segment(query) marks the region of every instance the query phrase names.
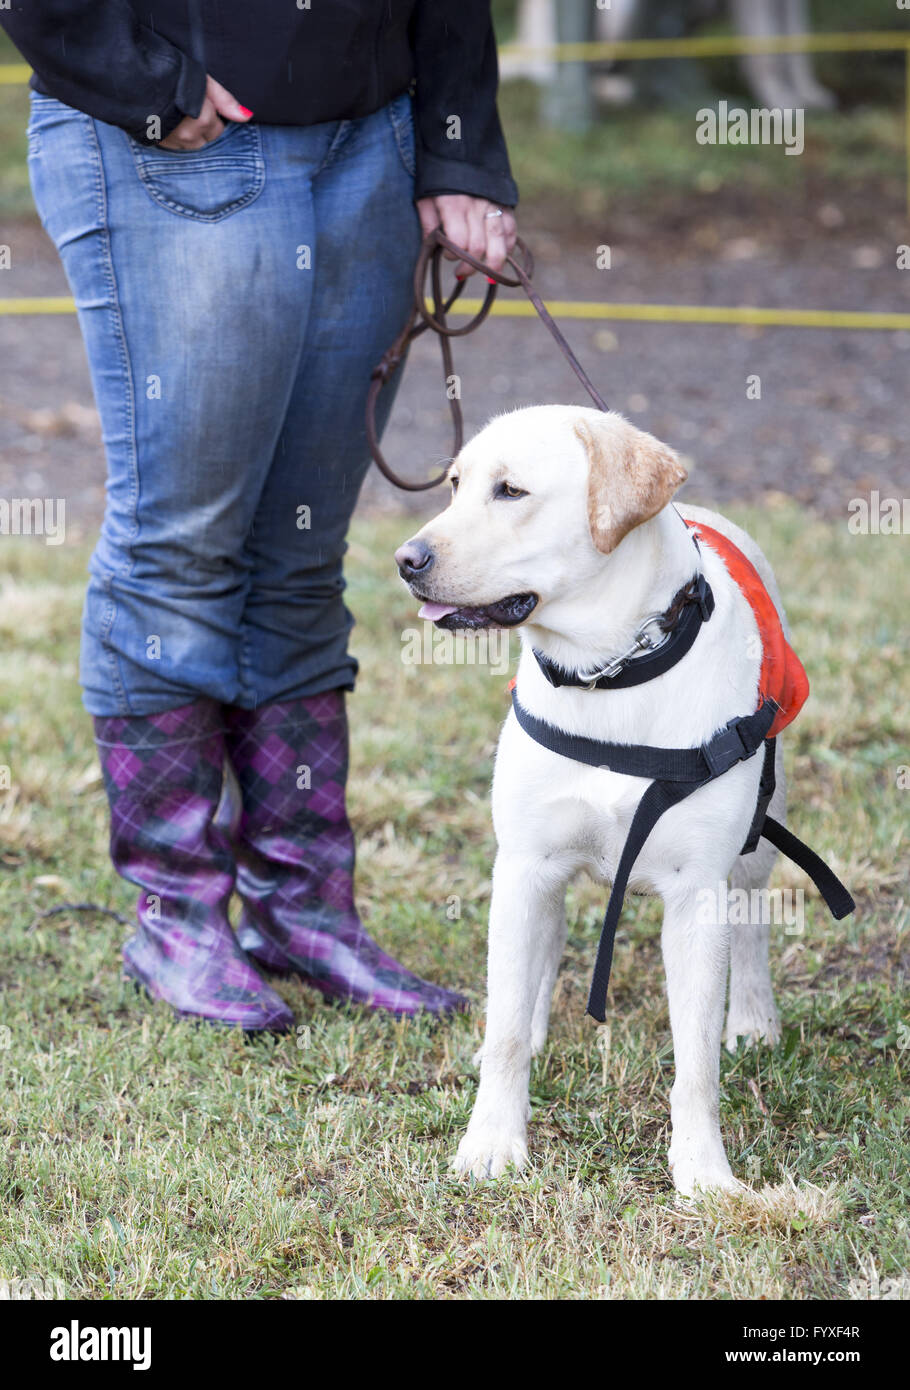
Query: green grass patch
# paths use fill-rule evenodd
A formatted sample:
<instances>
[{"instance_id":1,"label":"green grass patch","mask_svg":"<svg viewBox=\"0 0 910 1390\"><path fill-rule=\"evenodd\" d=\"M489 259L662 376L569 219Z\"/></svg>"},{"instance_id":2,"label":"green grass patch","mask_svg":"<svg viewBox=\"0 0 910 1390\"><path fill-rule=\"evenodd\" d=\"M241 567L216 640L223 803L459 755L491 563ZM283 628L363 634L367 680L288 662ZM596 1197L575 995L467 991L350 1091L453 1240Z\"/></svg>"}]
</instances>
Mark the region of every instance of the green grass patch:
<instances>
[{"instance_id":1,"label":"green grass patch","mask_svg":"<svg viewBox=\"0 0 910 1390\"><path fill-rule=\"evenodd\" d=\"M0 1277L60 1279L69 1298L742 1298L843 1298L854 1280L908 1277L905 1085L908 1035L900 968L905 936L907 792L896 789L897 768L910 761L898 715L906 699L906 616L900 539L857 538L788 507L736 514L762 541L776 566L814 693L789 738L792 824L847 878L861 903L853 919L833 925L812 893L805 934L774 933L773 968L785 1031L780 1047L723 1055L721 1122L735 1172L756 1175L752 1195L691 1206L674 1197L665 1166L672 1057L654 908L630 899L620 928L608 1028L597 1030L583 1009L604 894L590 885L574 888L550 1044L532 1072L531 1170L486 1186L461 1183L446 1168L473 1102L483 997L485 926L493 845L487 795L494 741L508 705L504 679L476 666L404 666L401 631L415 624L414 605L395 578L390 553L413 526L407 519L362 520L354 529L348 567L362 680L351 705L354 753L351 805L360 840L359 903L378 939L415 969L469 992L476 1012L438 1027L334 1009L297 982L279 986L298 1017L297 1035L261 1042L179 1022L120 982L121 924L91 913L40 914L62 903L93 902L130 915L132 894L106 862L106 808L75 678L85 552L5 539L0 552L0 757L12 785L0 794L0 1135ZM798 871L784 863L773 882L800 884Z\"/></svg>"}]
</instances>

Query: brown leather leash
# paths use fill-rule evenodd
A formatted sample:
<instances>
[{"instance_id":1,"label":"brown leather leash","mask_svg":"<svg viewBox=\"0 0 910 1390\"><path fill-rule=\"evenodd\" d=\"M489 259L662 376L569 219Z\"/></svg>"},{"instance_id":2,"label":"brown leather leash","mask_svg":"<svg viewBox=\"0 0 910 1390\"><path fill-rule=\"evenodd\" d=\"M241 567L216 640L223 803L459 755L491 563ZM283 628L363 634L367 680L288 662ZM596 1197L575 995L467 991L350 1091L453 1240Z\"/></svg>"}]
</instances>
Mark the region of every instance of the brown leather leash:
<instances>
[{"instance_id":1,"label":"brown leather leash","mask_svg":"<svg viewBox=\"0 0 910 1390\"><path fill-rule=\"evenodd\" d=\"M375 419L376 406L380 392L399 367L410 343L429 328L439 336L445 382L454 375L451 339L465 336L479 327L488 316L495 300L499 286L523 288L538 315L550 332L577 377L598 408L605 411L609 408L591 382L532 283L534 264L529 247L518 237L506 264L512 272L494 270L456 245L438 227L424 237L414 271L414 304L407 323L372 372L366 407L366 434L372 458L386 478L400 489L415 492L431 489L445 480L448 469L427 482L413 482L401 478L391 469L380 449ZM457 279L451 293L445 298L442 286L442 261L447 250L488 278L488 286L481 309L468 323L456 329L448 325L447 315L464 290L467 278ZM458 397L449 395L454 434L452 458L460 451L463 441L463 415ZM433 308L428 308L426 286L428 271Z\"/></svg>"}]
</instances>

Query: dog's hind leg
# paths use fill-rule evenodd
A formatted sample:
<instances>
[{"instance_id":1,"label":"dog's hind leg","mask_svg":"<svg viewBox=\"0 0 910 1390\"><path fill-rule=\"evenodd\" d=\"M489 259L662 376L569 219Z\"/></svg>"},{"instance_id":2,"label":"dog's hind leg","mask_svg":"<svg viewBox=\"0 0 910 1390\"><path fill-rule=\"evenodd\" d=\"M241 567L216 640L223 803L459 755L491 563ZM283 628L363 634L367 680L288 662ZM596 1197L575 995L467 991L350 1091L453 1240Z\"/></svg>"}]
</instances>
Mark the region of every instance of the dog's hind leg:
<instances>
[{"instance_id":1,"label":"dog's hind leg","mask_svg":"<svg viewBox=\"0 0 910 1390\"><path fill-rule=\"evenodd\" d=\"M559 954L556 947L563 918L554 884L542 875L539 859L499 852L494 868L489 931L487 1025L480 1063L480 1083L470 1122L452 1165L456 1171L478 1177L498 1177L510 1163L521 1168L527 1157L528 1090L533 1031L542 985L554 976Z\"/></svg>"},{"instance_id":2,"label":"dog's hind leg","mask_svg":"<svg viewBox=\"0 0 910 1390\"><path fill-rule=\"evenodd\" d=\"M674 1052L675 1078L671 1093L672 1136L668 1158L677 1190L684 1195L717 1188L732 1191L738 1188L725 1153L719 1125L719 1061L728 959L728 932L725 908L726 884L722 878L704 894L691 889L665 896L662 942Z\"/></svg>"},{"instance_id":3,"label":"dog's hind leg","mask_svg":"<svg viewBox=\"0 0 910 1390\"><path fill-rule=\"evenodd\" d=\"M773 1044L780 1039L780 1022L774 999L769 962L770 925L765 912L760 909L753 914L750 909L748 921L734 920L730 929L730 991L725 1036L726 1047L735 1052L738 1038L745 1038L749 1044L761 1041ZM763 891L767 880L767 871L761 882L743 873L738 862L730 876L730 886L734 891L743 889L750 901L766 902L767 894ZM755 855L765 852L761 845ZM773 853L766 858L773 860Z\"/></svg>"},{"instance_id":4,"label":"dog's hind leg","mask_svg":"<svg viewBox=\"0 0 910 1390\"><path fill-rule=\"evenodd\" d=\"M725 1037L726 1047L735 1051L740 1036L750 1043L761 1041L773 1044L780 1039L780 1022L774 999L769 966L770 916L767 884L777 853L767 840L762 839L753 853L738 858L730 874L729 885L736 895L742 897L745 911L731 913L730 944L730 988ZM775 818L784 823L786 814L786 799L781 745L778 741L775 765L777 784L769 809Z\"/></svg>"}]
</instances>

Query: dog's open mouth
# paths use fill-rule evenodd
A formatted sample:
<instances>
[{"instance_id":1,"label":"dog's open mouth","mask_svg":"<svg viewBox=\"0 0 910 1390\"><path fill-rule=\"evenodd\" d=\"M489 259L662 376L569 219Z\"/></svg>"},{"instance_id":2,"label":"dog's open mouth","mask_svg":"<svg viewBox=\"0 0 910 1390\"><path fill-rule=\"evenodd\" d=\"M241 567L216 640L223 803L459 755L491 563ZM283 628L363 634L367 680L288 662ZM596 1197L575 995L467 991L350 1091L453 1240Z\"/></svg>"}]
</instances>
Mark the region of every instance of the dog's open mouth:
<instances>
[{"instance_id":1,"label":"dog's open mouth","mask_svg":"<svg viewBox=\"0 0 910 1390\"><path fill-rule=\"evenodd\" d=\"M491 628L509 628L524 622L538 603L538 596L532 593L524 593L510 596L486 605L478 606L460 606L425 600L418 613L419 617L432 620L438 627L449 630Z\"/></svg>"}]
</instances>

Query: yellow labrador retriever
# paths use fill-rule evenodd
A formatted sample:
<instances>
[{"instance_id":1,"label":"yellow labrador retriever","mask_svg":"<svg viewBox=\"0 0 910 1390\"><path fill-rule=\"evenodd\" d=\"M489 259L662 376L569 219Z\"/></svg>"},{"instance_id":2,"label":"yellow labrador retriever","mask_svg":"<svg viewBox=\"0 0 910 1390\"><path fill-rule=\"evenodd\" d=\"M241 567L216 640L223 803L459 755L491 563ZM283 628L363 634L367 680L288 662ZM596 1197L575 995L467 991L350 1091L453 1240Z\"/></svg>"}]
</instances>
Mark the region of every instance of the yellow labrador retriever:
<instances>
[{"instance_id":1,"label":"yellow labrador retriever","mask_svg":"<svg viewBox=\"0 0 910 1390\"><path fill-rule=\"evenodd\" d=\"M753 610L719 558L705 547L700 557L679 513L708 524L733 541L756 567L779 612L779 596L766 558L743 531L715 513L670 504L687 473L672 450L617 415L577 407L541 406L497 417L466 446L451 466L451 504L395 553L401 575L424 605L420 612L445 627L520 626L522 653L517 679L522 704L533 716L581 737L622 743L696 748L730 719L754 709L761 653ZM527 1159L529 1060L546 1042L551 995L565 939L564 895L568 881L582 869L599 882L610 882L644 786L641 779L563 758L529 738L512 711L504 724L496 759L491 806L498 845L489 925L488 1014L477 1099L454 1163L460 1172L494 1177ZM724 897L729 887L761 888L766 884L776 850L763 840L752 854L740 855L756 808L762 759L752 756L663 814L635 863L629 887L664 900L662 940L675 1058L669 1162L678 1191L736 1187L719 1128L719 1056L729 962L730 994L725 1037L776 1041L780 1032L768 967L768 926L760 921L729 927ZM548 683L534 650L567 671L587 671L626 651L646 615L660 613L701 568L714 591L715 611L686 655L656 680L604 695ZM772 814L783 817L784 783L779 742Z\"/></svg>"}]
</instances>

